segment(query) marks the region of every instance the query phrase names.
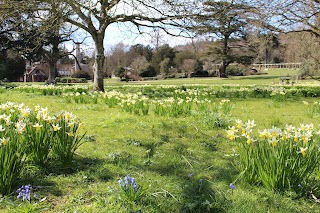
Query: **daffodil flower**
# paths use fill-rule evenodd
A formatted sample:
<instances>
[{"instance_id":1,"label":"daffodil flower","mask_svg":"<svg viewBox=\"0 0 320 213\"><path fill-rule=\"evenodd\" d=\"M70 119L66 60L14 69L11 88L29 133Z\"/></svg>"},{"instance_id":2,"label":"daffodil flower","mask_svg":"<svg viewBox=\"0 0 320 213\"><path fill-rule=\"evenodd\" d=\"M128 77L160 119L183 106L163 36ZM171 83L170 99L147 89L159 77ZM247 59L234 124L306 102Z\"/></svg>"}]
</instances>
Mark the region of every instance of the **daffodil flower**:
<instances>
[{"instance_id":1,"label":"daffodil flower","mask_svg":"<svg viewBox=\"0 0 320 213\"><path fill-rule=\"evenodd\" d=\"M52 124L53 129L54 131L58 131L62 128L58 125L60 124L55 124L57 125Z\"/></svg>"},{"instance_id":2,"label":"daffodil flower","mask_svg":"<svg viewBox=\"0 0 320 213\"><path fill-rule=\"evenodd\" d=\"M5 127L4 129L2 125L0 125L0 132L4 132L5 131Z\"/></svg>"},{"instance_id":3,"label":"daffodil flower","mask_svg":"<svg viewBox=\"0 0 320 213\"><path fill-rule=\"evenodd\" d=\"M70 138L71 137L75 135L71 132L67 132L67 134Z\"/></svg>"},{"instance_id":4,"label":"daffodil flower","mask_svg":"<svg viewBox=\"0 0 320 213\"><path fill-rule=\"evenodd\" d=\"M68 122L68 127L72 129L73 128L74 128L75 123L73 122L69 123Z\"/></svg>"},{"instance_id":5,"label":"daffodil flower","mask_svg":"<svg viewBox=\"0 0 320 213\"><path fill-rule=\"evenodd\" d=\"M272 140L269 140L269 143L274 147L276 147L278 144L279 140L274 136L270 139Z\"/></svg>"},{"instance_id":6,"label":"daffodil flower","mask_svg":"<svg viewBox=\"0 0 320 213\"><path fill-rule=\"evenodd\" d=\"M300 147L300 151L299 154L300 152L302 156L305 157L307 153L306 152L308 148L309 147L304 148Z\"/></svg>"},{"instance_id":7,"label":"daffodil flower","mask_svg":"<svg viewBox=\"0 0 320 213\"><path fill-rule=\"evenodd\" d=\"M39 123L36 123L36 124L32 126L37 129L36 130L36 131L40 131L40 130L43 125L39 125Z\"/></svg>"},{"instance_id":8,"label":"daffodil flower","mask_svg":"<svg viewBox=\"0 0 320 213\"><path fill-rule=\"evenodd\" d=\"M9 142L9 138L0 138L0 145L7 145Z\"/></svg>"}]
</instances>

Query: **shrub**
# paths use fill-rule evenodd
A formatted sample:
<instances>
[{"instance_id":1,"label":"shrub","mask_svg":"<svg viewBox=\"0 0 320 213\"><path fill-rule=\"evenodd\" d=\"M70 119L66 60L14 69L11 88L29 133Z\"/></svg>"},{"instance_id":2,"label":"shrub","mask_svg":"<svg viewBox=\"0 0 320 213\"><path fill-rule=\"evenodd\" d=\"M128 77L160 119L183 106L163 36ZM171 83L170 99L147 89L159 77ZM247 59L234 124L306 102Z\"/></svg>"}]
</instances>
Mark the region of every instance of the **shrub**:
<instances>
[{"instance_id":1,"label":"shrub","mask_svg":"<svg viewBox=\"0 0 320 213\"><path fill-rule=\"evenodd\" d=\"M150 65L149 64L146 68L142 69L140 74L138 74L142 77L154 77L158 74L157 73L154 67Z\"/></svg>"},{"instance_id":2,"label":"shrub","mask_svg":"<svg viewBox=\"0 0 320 213\"><path fill-rule=\"evenodd\" d=\"M58 84L59 82L62 83L87 83L87 79L85 78L68 78L70 77L65 78L61 78L57 77L55 80Z\"/></svg>"},{"instance_id":3,"label":"shrub","mask_svg":"<svg viewBox=\"0 0 320 213\"><path fill-rule=\"evenodd\" d=\"M81 70L77 71L76 73L72 74L72 76L70 77L75 78L83 78L88 80L92 79L92 78L88 72Z\"/></svg>"},{"instance_id":4,"label":"shrub","mask_svg":"<svg viewBox=\"0 0 320 213\"><path fill-rule=\"evenodd\" d=\"M231 76L242 76L244 72L246 69L243 67L239 65L240 66L228 66L226 70L227 74Z\"/></svg>"}]
</instances>

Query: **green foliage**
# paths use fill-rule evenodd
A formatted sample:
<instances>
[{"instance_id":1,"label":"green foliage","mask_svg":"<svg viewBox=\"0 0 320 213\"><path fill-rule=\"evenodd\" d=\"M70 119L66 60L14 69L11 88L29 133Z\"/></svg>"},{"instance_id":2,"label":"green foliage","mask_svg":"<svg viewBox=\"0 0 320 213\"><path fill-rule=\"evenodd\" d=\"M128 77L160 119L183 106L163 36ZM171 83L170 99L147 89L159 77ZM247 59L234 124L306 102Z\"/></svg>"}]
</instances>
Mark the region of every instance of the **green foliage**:
<instances>
[{"instance_id":1,"label":"green foliage","mask_svg":"<svg viewBox=\"0 0 320 213\"><path fill-rule=\"evenodd\" d=\"M169 68L171 67L171 63L169 58L166 58L162 60L160 64L160 73L165 76L167 76L169 72Z\"/></svg>"},{"instance_id":2,"label":"green foliage","mask_svg":"<svg viewBox=\"0 0 320 213\"><path fill-rule=\"evenodd\" d=\"M92 77L88 72L81 70L77 71L76 73L72 74L72 76L70 77L75 78L85 79L89 80L93 78Z\"/></svg>"},{"instance_id":3,"label":"green foliage","mask_svg":"<svg viewBox=\"0 0 320 213\"><path fill-rule=\"evenodd\" d=\"M316 61L312 60L305 60L302 64L300 70L300 75L303 77L312 76L316 76L318 74L319 70L319 66L320 66Z\"/></svg>"},{"instance_id":4,"label":"green foliage","mask_svg":"<svg viewBox=\"0 0 320 213\"><path fill-rule=\"evenodd\" d=\"M172 65L174 57L175 57L175 50L168 45L167 44L162 46L153 54L151 62L153 67L154 67L156 72L159 73L161 72L160 63L166 59L166 58L169 59L170 63L170 65ZM167 62L166 63L167 65Z\"/></svg>"},{"instance_id":5,"label":"green foliage","mask_svg":"<svg viewBox=\"0 0 320 213\"><path fill-rule=\"evenodd\" d=\"M124 67L120 66L116 68L115 73L116 76L121 77L124 75L125 71Z\"/></svg>"},{"instance_id":6,"label":"green foliage","mask_svg":"<svg viewBox=\"0 0 320 213\"><path fill-rule=\"evenodd\" d=\"M53 125L54 137L54 141L55 141L52 145L52 152L53 156L57 158L62 162L63 166L70 166L74 157L76 151L83 142L82 140L85 135L78 135L77 132L81 124L78 118L76 118L72 113L64 112L57 115L56 114L56 118L55 125Z\"/></svg>"},{"instance_id":7,"label":"green foliage","mask_svg":"<svg viewBox=\"0 0 320 213\"><path fill-rule=\"evenodd\" d=\"M26 125L26 139L29 143L28 142L26 146L27 148L27 152L30 156L30 157L35 164L42 166L47 163L48 158L52 143L52 140L54 140L53 136L53 132L52 132L50 123L49 123L42 119L37 121L37 119L34 119L35 123L33 125ZM30 123L34 121L32 121L29 121Z\"/></svg>"},{"instance_id":8,"label":"green foliage","mask_svg":"<svg viewBox=\"0 0 320 213\"><path fill-rule=\"evenodd\" d=\"M184 200L183 212L204 212L202 213L211 212L216 212L223 211L223 205L221 205L221 200L225 201L223 196L219 195L217 195L218 193L213 190L211 185L207 180L201 179L196 179L192 173L188 175L189 179L184 187L183 202Z\"/></svg>"},{"instance_id":9,"label":"green foliage","mask_svg":"<svg viewBox=\"0 0 320 213\"><path fill-rule=\"evenodd\" d=\"M16 81L18 78L23 76L25 69L25 61L21 56L16 53L12 52L6 53L0 53L0 80L6 79L10 81Z\"/></svg>"},{"instance_id":10,"label":"green foliage","mask_svg":"<svg viewBox=\"0 0 320 213\"><path fill-rule=\"evenodd\" d=\"M89 81L85 78L68 78L70 77L62 78L58 77L56 78L55 79L56 83L86 83Z\"/></svg>"},{"instance_id":11,"label":"green foliage","mask_svg":"<svg viewBox=\"0 0 320 213\"><path fill-rule=\"evenodd\" d=\"M230 64L226 70L227 74L230 76L242 76L245 70L244 67L240 66L231 66Z\"/></svg>"},{"instance_id":12,"label":"green foliage","mask_svg":"<svg viewBox=\"0 0 320 213\"><path fill-rule=\"evenodd\" d=\"M0 133L0 190L0 194L5 195L10 193L12 186L17 180L19 176L25 160L25 145L23 141L19 140L19 138L15 136L14 128L7 126L5 126L5 130L2 125L4 123L0 121L0 128L2 129Z\"/></svg>"},{"instance_id":13,"label":"green foliage","mask_svg":"<svg viewBox=\"0 0 320 213\"><path fill-rule=\"evenodd\" d=\"M155 68L151 65L148 65L148 66L142 69L140 73L140 76L143 77L153 77L157 75Z\"/></svg>"}]
</instances>

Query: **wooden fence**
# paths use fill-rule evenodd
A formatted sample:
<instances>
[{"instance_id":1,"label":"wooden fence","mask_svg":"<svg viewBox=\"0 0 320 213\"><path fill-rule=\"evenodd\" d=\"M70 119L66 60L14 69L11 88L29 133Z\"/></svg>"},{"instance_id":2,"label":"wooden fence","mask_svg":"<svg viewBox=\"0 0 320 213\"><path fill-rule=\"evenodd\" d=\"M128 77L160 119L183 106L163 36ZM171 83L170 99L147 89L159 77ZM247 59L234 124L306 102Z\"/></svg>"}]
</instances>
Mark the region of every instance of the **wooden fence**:
<instances>
[{"instance_id":1,"label":"wooden fence","mask_svg":"<svg viewBox=\"0 0 320 213\"><path fill-rule=\"evenodd\" d=\"M302 63L279 63L277 64L251 64L251 67L256 69L259 70L267 69L272 68L280 68L295 69L299 69ZM212 70L219 70L219 67L222 65L220 64L212 64ZM231 66L233 65L235 66L238 64L233 63L233 64L228 65Z\"/></svg>"}]
</instances>

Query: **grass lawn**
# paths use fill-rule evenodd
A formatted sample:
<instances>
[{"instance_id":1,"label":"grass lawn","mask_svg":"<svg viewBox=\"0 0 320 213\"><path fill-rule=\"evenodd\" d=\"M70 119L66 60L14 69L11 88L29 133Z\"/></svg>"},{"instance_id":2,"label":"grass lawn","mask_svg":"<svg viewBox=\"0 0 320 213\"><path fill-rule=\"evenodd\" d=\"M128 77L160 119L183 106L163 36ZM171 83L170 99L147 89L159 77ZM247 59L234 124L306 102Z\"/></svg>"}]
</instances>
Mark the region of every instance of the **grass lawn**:
<instances>
[{"instance_id":1,"label":"grass lawn","mask_svg":"<svg viewBox=\"0 0 320 213\"><path fill-rule=\"evenodd\" d=\"M68 103L63 96L44 96L38 92L32 93L17 91L12 89L0 91L0 104L9 101L23 103L32 108L37 105L45 107L53 114L65 110L71 112L79 118L83 124L80 133L86 133L86 141L77 151L72 167L64 168L51 162L44 168L29 166L24 170L10 195L0 198L0 212L32 212L30 209L46 212L139 212L213 212L320 212L319 204L307 193L300 193L292 191L271 191L258 184L250 184L239 178L239 172L235 166L235 144L225 138L228 125L220 127L214 124L218 120L210 114L204 114L194 111L188 115L174 117L170 116L159 116L152 112L145 116L125 112L119 107L109 107L101 101L96 104ZM270 98L233 98L229 100L233 107L227 118L227 124L233 125L235 119L254 120L259 130L273 126L284 127L288 124L298 126L302 123L312 123L318 128L319 115L307 113L311 105L304 105L302 101L312 103L319 98L292 97L283 101L276 101ZM296 74L296 70L269 70L267 75L221 79L214 78L157 80L153 82L130 82L126 83L108 79L104 81L107 86L150 84L164 85L203 84L215 85L226 84L279 84L279 76ZM135 202L122 196L123 191L120 187L118 181L127 175L134 177L139 185L146 189L140 201ZM39 199L32 199L31 204L15 200L14 189L27 184L32 184ZM320 172L313 174L309 187L313 187L314 195L319 196L318 184ZM210 109L223 98L217 98L207 105ZM230 187L230 183L234 183L236 187L233 191Z\"/></svg>"}]
</instances>

